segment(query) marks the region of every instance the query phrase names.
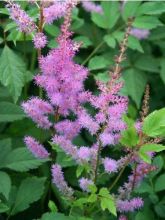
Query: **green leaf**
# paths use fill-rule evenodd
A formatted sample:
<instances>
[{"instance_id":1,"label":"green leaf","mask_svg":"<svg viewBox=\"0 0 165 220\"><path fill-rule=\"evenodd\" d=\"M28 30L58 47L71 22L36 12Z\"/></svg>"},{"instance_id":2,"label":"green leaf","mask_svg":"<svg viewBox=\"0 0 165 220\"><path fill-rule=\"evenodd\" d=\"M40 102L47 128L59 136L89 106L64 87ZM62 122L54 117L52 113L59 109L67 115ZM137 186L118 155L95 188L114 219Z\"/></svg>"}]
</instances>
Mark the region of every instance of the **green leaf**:
<instances>
[{"instance_id":1,"label":"green leaf","mask_svg":"<svg viewBox=\"0 0 165 220\"><path fill-rule=\"evenodd\" d=\"M110 35L105 35L104 38L105 43L106 42L109 47L115 48L116 44L116 41L114 37Z\"/></svg>"},{"instance_id":2,"label":"green leaf","mask_svg":"<svg viewBox=\"0 0 165 220\"><path fill-rule=\"evenodd\" d=\"M97 187L93 184L94 185L89 185L89 187L88 187L91 193L95 194L97 191Z\"/></svg>"},{"instance_id":3,"label":"green leaf","mask_svg":"<svg viewBox=\"0 0 165 220\"><path fill-rule=\"evenodd\" d=\"M125 81L125 87L127 94L128 95L129 95L136 104L139 109L140 106L142 97L146 86L147 80L146 75L144 73L132 68L129 69L124 71L123 76L123 77Z\"/></svg>"},{"instance_id":4,"label":"green leaf","mask_svg":"<svg viewBox=\"0 0 165 220\"><path fill-rule=\"evenodd\" d=\"M162 80L164 83L165 85L165 59L162 59L160 63L160 69L161 67L160 72L160 76Z\"/></svg>"},{"instance_id":5,"label":"green leaf","mask_svg":"<svg viewBox=\"0 0 165 220\"><path fill-rule=\"evenodd\" d=\"M60 213L46 213L42 216L41 220L57 220L55 219L60 220L75 220L78 218L74 217L76 218L69 216L65 216L64 214Z\"/></svg>"},{"instance_id":6,"label":"green leaf","mask_svg":"<svg viewBox=\"0 0 165 220\"><path fill-rule=\"evenodd\" d=\"M11 150L11 139L3 139L5 140L1 140L0 143L0 165L3 163L4 157L5 159Z\"/></svg>"},{"instance_id":7,"label":"green leaf","mask_svg":"<svg viewBox=\"0 0 165 220\"><path fill-rule=\"evenodd\" d=\"M88 198L88 202L91 203L95 203L97 200L97 195L95 194L91 194Z\"/></svg>"},{"instance_id":8,"label":"green leaf","mask_svg":"<svg viewBox=\"0 0 165 220\"><path fill-rule=\"evenodd\" d=\"M163 109L157 110L148 115L144 120L143 127L142 125L143 132L147 135L151 137L164 136L165 136L165 108L161 108Z\"/></svg>"},{"instance_id":9,"label":"green leaf","mask_svg":"<svg viewBox=\"0 0 165 220\"><path fill-rule=\"evenodd\" d=\"M101 3L103 10L104 13L102 14L97 13L93 12L92 15L92 21L97 25L102 28L107 29L111 29L116 23L120 15L119 10L120 10L119 8L119 4L118 2L110 1L106 2L102 1Z\"/></svg>"},{"instance_id":10,"label":"green leaf","mask_svg":"<svg viewBox=\"0 0 165 220\"><path fill-rule=\"evenodd\" d=\"M75 162L70 156L66 155L66 154L58 145L54 144L52 144L50 143L55 151L57 152L56 161L57 163L63 167L68 167L75 166L76 164Z\"/></svg>"},{"instance_id":11,"label":"green leaf","mask_svg":"<svg viewBox=\"0 0 165 220\"><path fill-rule=\"evenodd\" d=\"M49 160L45 159L38 159L33 156L26 148L17 148L10 152L2 160L0 164L0 168L8 168L12 170L23 172L27 171L31 169L37 168L38 167L45 162Z\"/></svg>"},{"instance_id":12,"label":"green leaf","mask_svg":"<svg viewBox=\"0 0 165 220\"><path fill-rule=\"evenodd\" d=\"M159 216L164 219L165 217L165 204L157 203L159 204L156 204L154 208L158 216Z\"/></svg>"},{"instance_id":13,"label":"green leaf","mask_svg":"<svg viewBox=\"0 0 165 220\"><path fill-rule=\"evenodd\" d=\"M155 191L158 192L164 190L165 190L165 183L164 185L165 181L165 174L163 174L157 178L155 184Z\"/></svg>"},{"instance_id":14,"label":"green leaf","mask_svg":"<svg viewBox=\"0 0 165 220\"><path fill-rule=\"evenodd\" d=\"M20 107L21 106L16 105L12 103L6 102L0 102L0 122L11 122L16 120L20 120L26 117L26 116L23 111Z\"/></svg>"},{"instance_id":15,"label":"green leaf","mask_svg":"<svg viewBox=\"0 0 165 220\"><path fill-rule=\"evenodd\" d=\"M107 60L102 56L96 56L92 58L89 62L88 66L90 70L93 70L102 69L108 66L109 63L108 60Z\"/></svg>"},{"instance_id":16,"label":"green leaf","mask_svg":"<svg viewBox=\"0 0 165 220\"><path fill-rule=\"evenodd\" d=\"M120 143L124 145L125 146L132 147L137 145L139 140L139 138L136 130L135 127L133 127L133 126L129 128L122 132L121 139L120 138Z\"/></svg>"},{"instance_id":17,"label":"green leaf","mask_svg":"<svg viewBox=\"0 0 165 220\"><path fill-rule=\"evenodd\" d=\"M165 6L164 2L160 2L160 1L158 2L146 2L144 3L138 8L137 13L139 15L147 14L148 15L155 15L160 14L164 12L165 12Z\"/></svg>"},{"instance_id":18,"label":"green leaf","mask_svg":"<svg viewBox=\"0 0 165 220\"><path fill-rule=\"evenodd\" d=\"M145 162L151 164L151 158L146 152L140 151L139 150L138 154L141 159Z\"/></svg>"},{"instance_id":19,"label":"green leaf","mask_svg":"<svg viewBox=\"0 0 165 220\"><path fill-rule=\"evenodd\" d=\"M0 213L3 213L8 211L9 209L9 207L1 202L0 203Z\"/></svg>"},{"instance_id":20,"label":"green leaf","mask_svg":"<svg viewBox=\"0 0 165 220\"><path fill-rule=\"evenodd\" d=\"M158 174L162 169L164 165L164 161L161 155L157 155L159 156L154 157L153 163L152 163L156 168L156 170L151 172L151 173L148 175L152 178Z\"/></svg>"},{"instance_id":21,"label":"green leaf","mask_svg":"<svg viewBox=\"0 0 165 220\"><path fill-rule=\"evenodd\" d=\"M16 54L7 46L5 46L1 55L0 60L0 80L3 85L7 87L10 93L14 100L14 102L16 102L21 93L23 87L25 83L25 77L26 67L22 59Z\"/></svg>"},{"instance_id":22,"label":"green leaf","mask_svg":"<svg viewBox=\"0 0 165 220\"><path fill-rule=\"evenodd\" d=\"M56 205L52 200L49 200L48 205L49 208L51 212L52 212L56 213L58 210L57 206Z\"/></svg>"},{"instance_id":23,"label":"green leaf","mask_svg":"<svg viewBox=\"0 0 165 220\"><path fill-rule=\"evenodd\" d=\"M1 193L6 197L4 198L8 199L11 187L11 180L8 174L4 172L0 171L0 193Z\"/></svg>"},{"instance_id":24,"label":"green leaf","mask_svg":"<svg viewBox=\"0 0 165 220\"><path fill-rule=\"evenodd\" d=\"M158 26L162 25L162 24L157 17L151 16L143 16L135 18L134 23L133 21L133 26L137 28L148 29L152 29Z\"/></svg>"},{"instance_id":25,"label":"green leaf","mask_svg":"<svg viewBox=\"0 0 165 220\"><path fill-rule=\"evenodd\" d=\"M122 11L122 15L125 21L128 21L126 20L130 17L136 17L136 13L141 3L140 1L126 1L125 3L124 1L124 6Z\"/></svg>"},{"instance_id":26,"label":"green leaf","mask_svg":"<svg viewBox=\"0 0 165 220\"><path fill-rule=\"evenodd\" d=\"M104 73L99 73L96 75L94 75L94 78L99 81L105 82L105 83L109 81L110 80L110 76L109 76L108 72L102 72Z\"/></svg>"},{"instance_id":27,"label":"green leaf","mask_svg":"<svg viewBox=\"0 0 165 220\"><path fill-rule=\"evenodd\" d=\"M135 37L133 36L129 36L128 41L128 47L134 50L136 50L142 53L144 52L139 40Z\"/></svg>"},{"instance_id":28,"label":"green leaf","mask_svg":"<svg viewBox=\"0 0 165 220\"><path fill-rule=\"evenodd\" d=\"M60 34L60 30L57 26L53 24L52 25L48 24L50 25L44 25L44 28L47 33L54 37L56 37Z\"/></svg>"},{"instance_id":29,"label":"green leaf","mask_svg":"<svg viewBox=\"0 0 165 220\"><path fill-rule=\"evenodd\" d=\"M165 27L163 26L164 27L159 27L151 31L150 35L149 35L148 39L154 41L161 40L162 38L162 41L165 37Z\"/></svg>"},{"instance_id":30,"label":"green leaf","mask_svg":"<svg viewBox=\"0 0 165 220\"><path fill-rule=\"evenodd\" d=\"M136 193L151 193L149 194L153 193L153 189L149 183L143 181L140 185L136 187L135 192Z\"/></svg>"},{"instance_id":31,"label":"green leaf","mask_svg":"<svg viewBox=\"0 0 165 220\"><path fill-rule=\"evenodd\" d=\"M15 214L24 210L28 208L29 208L30 204L35 202L39 200L41 197L44 191L44 186L46 178L29 177L29 178L24 179L21 183L21 184L18 189L14 205L11 210L11 215L15 215Z\"/></svg>"},{"instance_id":32,"label":"green leaf","mask_svg":"<svg viewBox=\"0 0 165 220\"><path fill-rule=\"evenodd\" d=\"M134 64L137 69L150 72L158 72L158 73L160 72L159 67L159 65L158 60L157 60L151 56L142 55L136 60L135 64Z\"/></svg>"},{"instance_id":33,"label":"green leaf","mask_svg":"<svg viewBox=\"0 0 165 220\"><path fill-rule=\"evenodd\" d=\"M76 173L76 177L80 177L85 168L84 166L80 165L77 167Z\"/></svg>"},{"instance_id":34,"label":"green leaf","mask_svg":"<svg viewBox=\"0 0 165 220\"><path fill-rule=\"evenodd\" d=\"M82 44L81 48L86 48L92 45L92 42L88 37L84 36L77 36L79 37L75 37L74 40L75 41L83 43Z\"/></svg>"},{"instance_id":35,"label":"green leaf","mask_svg":"<svg viewBox=\"0 0 165 220\"><path fill-rule=\"evenodd\" d=\"M156 144L150 143L152 144L146 144L140 147L140 151L147 152L160 152L164 150L165 150L165 146L164 146L160 144Z\"/></svg>"},{"instance_id":36,"label":"green leaf","mask_svg":"<svg viewBox=\"0 0 165 220\"><path fill-rule=\"evenodd\" d=\"M117 215L116 211L116 207L114 199L110 194L107 188L101 188L99 192L99 193L101 204L100 204L103 211L107 209L114 215L116 216Z\"/></svg>"}]
</instances>

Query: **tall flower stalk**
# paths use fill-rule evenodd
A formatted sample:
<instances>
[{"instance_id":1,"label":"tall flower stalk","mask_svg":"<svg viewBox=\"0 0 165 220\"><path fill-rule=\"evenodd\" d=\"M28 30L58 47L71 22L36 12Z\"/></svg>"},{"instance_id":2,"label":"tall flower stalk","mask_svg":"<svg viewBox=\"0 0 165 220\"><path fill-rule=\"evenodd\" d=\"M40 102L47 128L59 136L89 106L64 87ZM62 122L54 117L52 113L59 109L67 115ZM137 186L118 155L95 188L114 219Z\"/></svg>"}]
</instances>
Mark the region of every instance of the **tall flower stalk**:
<instances>
[{"instance_id":1,"label":"tall flower stalk","mask_svg":"<svg viewBox=\"0 0 165 220\"><path fill-rule=\"evenodd\" d=\"M98 93L94 94L90 91L85 90L84 83L89 75L88 69L82 65L76 63L74 59L79 50L81 44L77 43L72 40L71 22L72 10L77 4L76 0L48 2L41 1L39 5L36 1L31 1L37 4L39 11L39 15L38 24L35 24L31 18L22 10L18 4L8 1L8 7L11 17L17 24L20 31L27 34L32 33L34 45L38 52L38 56L40 73L34 77L35 82L44 93L48 100L43 100L41 91L40 98L32 97L27 101L22 103L22 107L27 115L37 124L37 126L46 130L51 130L52 136L51 141L54 146L59 146L77 165L78 169L83 169L78 175L77 182L81 191L84 192L85 197L94 191L96 194L100 176L104 173L115 176L107 189L100 190L95 199L98 202L101 196L114 200L119 213L133 212L143 206L143 199L139 197L133 197L132 193L134 189L143 179L147 174L155 169L155 167L141 160L137 153L140 148L148 141L142 131L141 126L145 119L148 113L149 88L147 87L144 100L139 126L133 126L133 132L139 137L139 141L134 148L126 145L122 148L120 153L124 156L117 158L107 156L103 157L104 148L109 148L114 149L116 145L120 145L123 132L127 132L128 125L123 119L123 115L127 114L128 102L128 97L121 95L120 91L124 84L121 80L122 71L121 64L126 57L126 52L129 34L131 34L133 19L128 19L128 23L124 38L120 45L119 54L115 58L115 65L109 72L109 80L107 83L97 82L97 87ZM47 43L47 38L43 32L45 23L49 24L60 17L64 17L60 35L57 39L58 47L50 50L46 56L42 56L41 49L45 47ZM62 167L56 163L51 166L52 180L60 192L64 196L72 200L76 200L76 191L66 182ZM27 147L35 157L42 159L50 157L50 154L45 147L32 137L27 136L24 140ZM74 139L84 130L89 133L93 138L93 143L89 146L75 146ZM111 198L109 193L115 188L118 182L128 165L131 167L132 171L127 180L115 193ZM87 10L93 10L102 13L102 9L92 3L88 4L82 3ZM87 102L92 108L94 113L90 114L85 106ZM150 141L156 143L160 141L158 138ZM127 219L125 215L121 215L119 219ZM149 157L153 157L152 151Z\"/></svg>"}]
</instances>

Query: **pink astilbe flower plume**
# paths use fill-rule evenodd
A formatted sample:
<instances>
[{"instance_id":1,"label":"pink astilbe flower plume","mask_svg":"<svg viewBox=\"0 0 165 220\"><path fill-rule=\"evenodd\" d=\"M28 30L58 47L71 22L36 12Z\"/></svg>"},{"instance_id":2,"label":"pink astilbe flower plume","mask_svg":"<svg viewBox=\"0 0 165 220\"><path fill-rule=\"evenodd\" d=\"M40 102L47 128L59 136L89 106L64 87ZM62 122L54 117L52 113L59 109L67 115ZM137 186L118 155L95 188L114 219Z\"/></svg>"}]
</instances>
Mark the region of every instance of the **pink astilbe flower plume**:
<instances>
[{"instance_id":1,"label":"pink astilbe flower plume","mask_svg":"<svg viewBox=\"0 0 165 220\"><path fill-rule=\"evenodd\" d=\"M142 208L144 203L142 199L143 198L138 197L136 198L134 198L130 200L118 200L117 203L117 207L120 212L133 212L138 209Z\"/></svg>"},{"instance_id":2,"label":"pink astilbe flower plume","mask_svg":"<svg viewBox=\"0 0 165 220\"><path fill-rule=\"evenodd\" d=\"M80 188L84 191L86 192L90 192L89 186L94 184L92 180L85 178L81 178L79 181Z\"/></svg>"},{"instance_id":3,"label":"pink astilbe flower plume","mask_svg":"<svg viewBox=\"0 0 165 220\"><path fill-rule=\"evenodd\" d=\"M8 3L7 7L9 11L11 19L13 19L16 23L17 24L20 31L28 34L36 30L36 26L34 22L29 16L23 9L21 9L20 5L17 4L10 1L8 1Z\"/></svg>"},{"instance_id":4,"label":"pink astilbe flower plume","mask_svg":"<svg viewBox=\"0 0 165 220\"><path fill-rule=\"evenodd\" d=\"M95 12L101 14L103 13L103 10L101 6L90 1L84 1L82 0L82 5L85 10L89 12Z\"/></svg>"},{"instance_id":5,"label":"pink astilbe flower plume","mask_svg":"<svg viewBox=\"0 0 165 220\"><path fill-rule=\"evenodd\" d=\"M24 138L24 141L26 145L29 150L36 158L45 159L49 157L49 153L47 151L39 142L32 137L28 136Z\"/></svg>"},{"instance_id":6,"label":"pink astilbe flower plume","mask_svg":"<svg viewBox=\"0 0 165 220\"><path fill-rule=\"evenodd\" d=\"M72 188L68 186L64 178L64 177L61 166L57 164L53 164L55 165L52 165L52 180L53 182L61 193L66 196L71 197L72 197L74 192Z\"/></svg>"},{"instance_id":7,"label":"pink astilbe flower plume","mask_svg":"<svg viewBox=\"0 0 165 220\"><path fill-rule=\"evenodd\" d=\"M139 39L140 40L148 38L148 37L150 33L150 31L145 29L133 28L132 27L130 34L135 37Z\"/></svg>"},{"instance_id":8,"label":"pink astilbe flower plume","mask_svg":"<svg viewBox=\"0 0 165 220\"><path fill-rule=\"evenodd\" d=\"M33 39L34 45L36 49L44 48L45 47L47 43L47 39L45 35L43 33L39 32L37 33L36 33Z\"/></svg>"},{"instance_id":9,"label":"pink astilbe flower plume","mask_svg":"<svg viewBox=\"0 0 165 220\"><path fill-rule=\"evenodd\" d=\"M117 172L117 167L118 169L117 163L118 162L113 159L109 158L105 158L104 160L103 158L103 163L105 171L105 172L110 173Z\"/></svg>"},{"instance_id":10,"label":"pink astilbe flower plume","mask_svg":"<svg viewBox=\"0 0 165 220\"><path fill-rule=\"evenodd\" d=\"M48 102L44 101L43 100L36 97L32 98L26 102L22 103L22 106L26 114L35 122L36 122L39 127L46 129L51 128L49 127L53 124L49 121L48 117L48 113L49 114L53 113L53 109L51 105Z\"/></svg>"}]
</instances>

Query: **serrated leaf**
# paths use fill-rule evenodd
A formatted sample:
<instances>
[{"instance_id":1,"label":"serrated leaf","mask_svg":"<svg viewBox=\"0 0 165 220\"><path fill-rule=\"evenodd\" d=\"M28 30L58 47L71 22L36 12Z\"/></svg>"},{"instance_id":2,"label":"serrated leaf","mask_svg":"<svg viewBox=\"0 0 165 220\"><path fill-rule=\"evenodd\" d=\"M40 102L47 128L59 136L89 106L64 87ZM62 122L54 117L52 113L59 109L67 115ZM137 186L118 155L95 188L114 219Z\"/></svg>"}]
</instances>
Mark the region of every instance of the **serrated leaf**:
<instances>
[{"instance_id":1,"label":"serrated leaf","mask_svg":"<svg viewBox=\"0 0 165 220\"><path fill-rule=\"evenodd\" d=\"M99 192L100 200L101 203L100 204L103 211L107 209L114 215L116 216L117 215L116 211L116 207L114 199L110 194L107 188L101 188Z\"/></svg>"},{"instance_id":2,"label":"serrated leaf","mask_svg":"<svg viewBox=\"0 0 165 220\"><path fill-rule=\"evenodd\" d=\"M146 2L144 3L138 8L137 13L139 15L145 14L150 15L155 15L160 14L164 12L165 12L165 6L164 2L160 2L160 1L158 2Z\"/></svg>"},{"instance_id":3,"label":"serrated leaf","mask_svg":"<svg viewBox=\"0 0 165 220\"><path fill-rule=\"evenodd\" d=\"M16 54L7 46L5 46L2 52L0 59L0 80L3 85L7 87L10 93L14 100L14 102L16 102L21 93L23 87L25 83L25 76L26 68L25 64L21 58Z\"/></svg>"},{"instance_id":4,"label":"serrated leaf","mask_svg":"<svg viewBox=\"0 0 165 220\"><path fill-rule=\"evenodd\" d=\"M129 36L128 41L128 47L134 50L136 50L142 53L144 52L139 40L135 37L133 36Z\"/></svg>"},{"instance_id":5,"label":"serrated leaf","mask_svg":"<svg viewBox=\"0 0 165 220\"><path fill-rule=\"evenodd\" d=\"M91 194L88 198L88 202L91 203L93 203L97 201L97 195L95 194Z\"/></svg>"},{"instance_id":6,"label":"serrated leaf","mask_svg":"<svg viewBox=\"0 0 165 220\"><path fill-rule=\"evenodd\" d=\"M133 127L133 126L129 128L122 132L122 137L121 135L120 143L124 145L125 146L132 147L137 145L139 140L139 138L136 130L135 127Z\"/></svg>"},{"instance_id":7,"label":"serrated leaf","mask_svg":"<svg viewBox=\"0 0 165 220\"><path fill-rule=\"evenodd\" d=\"M151 158L146 152L140 151L139 150L138 154L141 159L142 160L147 163L151 164Z\"/></svg>"},{"instance_id":8,"label":"serrated leaf","mask_svg":"<svg viewBox=\"0 0 165 220\"><path fill-rule=\"evenodd\" d=\"M10 122L18 120L20 120L26 117L26 116L23 111L20 107L20 106L14 104L9 102L0 102L0 122Z\"/></svg>"},{"instance_id":9,"label":"serrated leaf","mask_svg":"<svg viewBox=\"0 0 165 220\"><path fill-rule=\"evenodd\" d=\"M93 70L102 69L106 67L107 67L108 63L109 65L108 59L107 61L104 57L100 56L96 56L92 58L89 62L88 66L90 70Z\"/></svg>"},{"instance_id":10,"label":"serrated leaf","mask_svg":"<svg viewBox=\"0 0 165 220\"><path fill-rule=\"evenodd\" d=\"M165 183L164 185L165 181L165 174L163 174L157 178L155 184L155 191L158 192L164 190L165 190Z\"/></svg>"},{"instance_id":11,"label":"serrated leaf","mask_svg":"<svg viewBox=\"0 0 165 220\"><path fill-rule=\"evenodd\" d=\"M140 1L127 1L125 2L124 3L123 9L122 11L122 15L125 21L127 21L128 18L132 17L136 17L136 13L141 3Z\"/></svg>"},{"instance_id":12,"label":"serrated leaf","mask_svg":"<svg viewBox=\"0 0 165 220\"><path fill-rule=\"evenodd\" d=\"M143 56L141 56L136 60L135 64L134 64L137 69L150 72L158 72L158 73L160 72L159 68L159 64L157 60L151 56L141 55Z\"/></svg>"},{"instance_id":13,"label":"serrated leaf","mask_svg":"<svg viewBox=\"0 0 165 220\"><path fill-rule=\"evenodd\" d=\"M4 172L0 171L0 193L1 193L6 197L4 198L8 199L11 187L11 180L8 174Z\"/></svg>"},{"instance_id":14,"label":"serrated leaf","mask_svg":"<svg viewBox=\"0 0 165 220\"><path fill-rule=\"evenodd\" d=\"M140 108L141 100L146 86L147 80L146 75L142 72L135 69L129 69L124 72L123 77L125 81L125 87L127 95L129 95L133 100L136 104L138 108Z\"/></svg>"},{"instance_id":15,"label":"serrated leaf","mask_svg":"<svg viewBox=\"0 0 165 220\"><path fill-rule=\"evenodd\" d=\"M18 189L14 205L12 208L11 213L11 215L15 215L15 214L24 210L28 208L29 208L30 204L40 199L44 191L44 185L46 178L45 178L30 177L25 179L21 182L21 184Z\"/></svg>"},{"instance_id":16,"label":"serrated leaf","mask_svg":"<svg viewBox=\"0 0 165 220\"><path fill-rule=\"evenodd\" d=\"M114 27L114 26L116 23L120 15L119 10L119 3L117 2L110 1L106 2L102 1L101 3L103 10L103 14L95 13L94 11L92 14L92 21L97 25L102 28L106 29L110 29L110 28Z\"/></svg>"},{"instance_id":17,"label":"serrated leaf","mask_svg":"<svg viewBox=\"0 0 165 220\"><path fill-rule=\"evenodd\" d=\"M165 108L161 108L163 109L157 110L148 115L144 120L143 127L142 125L143 132L147 135L151 137L161 136L165 136Z\"/></svg>"},{"instance_id":18,"label":"serrated leaf","mask_svg":"<svg viewBox=\"0 0 165 220\"><path fill-rule=\"evenodd\" d=\"M147 152L160 152L164 150L165 150L165 146L164 146L160 144L156 144L150 143L152 144L146 144L140 147L140 151Z\"/></svg>"},{"instance_id":19,"label":"serrated leaf","mask_svg":"<svg viewBox=\"0 0 165 220\"><path fill-rule=\"evenodd\" d=\"M162 24L157 17L151 16L143 16L135 18L134 23L133 21L133 26L137 28L148 29L152 29L158 26L161 26Z\"/></svg>"},{"instance_id":20,"label":"serrated leaf","mask_svg":"<svg viewBox=\"0 0 165 220\"><path fill-rule=\"evenodd\" d=\"M17 148L10 152L3 159L0 164L0 168L8 168L12 170L23 172L27 171L31 169L37 168L38 167L45 162L49 160L45 159L38 159L33 156L26 148Z\"/></svg>"},{"instance_id":21,"label":"serrated leaf","mask_svg":"<svg viewBox=\"0 0 165 220\"><path fill-rule=\"evenodd\" d=\"M107 45L113 48L115 48L116 44L116 41L114 37L110 35L106 35L104 36L104 40L107 44Z\"/></svg>"}]
</instances>

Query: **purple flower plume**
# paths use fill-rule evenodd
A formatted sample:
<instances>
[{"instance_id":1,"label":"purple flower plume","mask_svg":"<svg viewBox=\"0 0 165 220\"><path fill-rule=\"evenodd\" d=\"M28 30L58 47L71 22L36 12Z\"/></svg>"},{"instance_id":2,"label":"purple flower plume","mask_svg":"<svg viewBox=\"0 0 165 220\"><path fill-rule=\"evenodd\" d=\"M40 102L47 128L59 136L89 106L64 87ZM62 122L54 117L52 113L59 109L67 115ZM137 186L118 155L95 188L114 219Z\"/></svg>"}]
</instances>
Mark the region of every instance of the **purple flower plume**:
<instances>
[{"instance_id":1,"label":"purple flower plume","mask_svg":"<svg viewBox=\"0 0 165 220\"><path fill-rule=\"evenodd\" d=\"M27 147L32 154L37 158L43 159L48 158L49 154L45 148L40 144L38 144L40 143L33 138L33 137L28 136L24 138L24 141Z\"/></svg>"},{"instance_id":2,"label":"purple flower plume","mask_svg":"<svg viewBox=\"0 0 165 220\"><path fill-rule=\"evenodd\" d=\"M74 193L71 187L68 186L64 178L64 177L61 166L57 164L54 164L52 167L52 176L53 180L52 180L53 182L61 193L66 196L71 197L73 194Z\"/></svg>"}]
</instances>

